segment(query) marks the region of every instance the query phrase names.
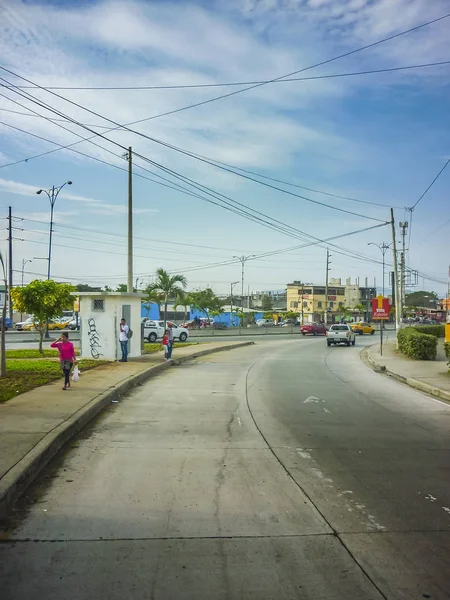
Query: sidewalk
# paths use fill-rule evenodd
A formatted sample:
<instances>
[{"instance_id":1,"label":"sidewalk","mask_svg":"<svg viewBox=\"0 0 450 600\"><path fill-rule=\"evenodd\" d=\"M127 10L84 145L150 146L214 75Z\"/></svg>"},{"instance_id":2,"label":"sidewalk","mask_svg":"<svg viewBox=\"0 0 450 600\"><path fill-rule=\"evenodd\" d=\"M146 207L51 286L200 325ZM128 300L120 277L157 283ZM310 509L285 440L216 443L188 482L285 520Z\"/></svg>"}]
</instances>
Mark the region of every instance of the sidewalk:
<instances>
[{"instance_id":1,"label":"sidewalk","mask_svg":"<svg viewBox=\"0 0 450 600\"><path fill-rule=\"evenodd\" d=\"M394 340L391 340L383 345L383 356L380 355L380 347L379 343L373 345L367 348L363 351L363 355L375 369L384 372L416 389L423 391L436 397L450 402L450 374L443 348L443 342L438 341L438 349L436 361L424 361L411 359L401 354L396 349Z\"/></svg>"},{"instance_id":2,"label":"sidewalk","mask_svg":"<svg viewBox=\"0 0 450 600\"><path fill-rule=\"evenodd\" d=\"M18 497L62 446L113 400L125 394L135 386L179 363L207 354L252 345L254 342L215 342L175 349L174 361L164 362L161 352L143 356L125 363L111 363L81 374L80 381L75 384L66 392L61 391L62 379L27 392L0 405L0 518L5 515Z\"/></svg>"}]
</instances>

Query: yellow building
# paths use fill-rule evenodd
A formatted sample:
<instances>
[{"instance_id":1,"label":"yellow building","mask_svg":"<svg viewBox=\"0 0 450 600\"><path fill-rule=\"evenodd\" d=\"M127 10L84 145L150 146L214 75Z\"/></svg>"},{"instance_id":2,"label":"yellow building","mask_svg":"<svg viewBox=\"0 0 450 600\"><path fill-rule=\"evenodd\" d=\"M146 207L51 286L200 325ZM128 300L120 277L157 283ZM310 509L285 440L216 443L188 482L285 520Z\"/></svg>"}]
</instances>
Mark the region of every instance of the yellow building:
<instances>
[{"instance_id":1,"label":"yellow building","mask_svg":"<svg viewBox=\"0 0 450 600\"><path fill-rule=\"evenodd\" d=\"M345 306L345 286L333 284L332 279L328 287L327 302L325 295L325 286L318 286L295 281L287 285L287 311L298 312L300 321L302 323L317 321L325 321L325 310L327 307L328 317L328 321L332 320L329 316L342 313Z\"/></svg>"}]
</instances>

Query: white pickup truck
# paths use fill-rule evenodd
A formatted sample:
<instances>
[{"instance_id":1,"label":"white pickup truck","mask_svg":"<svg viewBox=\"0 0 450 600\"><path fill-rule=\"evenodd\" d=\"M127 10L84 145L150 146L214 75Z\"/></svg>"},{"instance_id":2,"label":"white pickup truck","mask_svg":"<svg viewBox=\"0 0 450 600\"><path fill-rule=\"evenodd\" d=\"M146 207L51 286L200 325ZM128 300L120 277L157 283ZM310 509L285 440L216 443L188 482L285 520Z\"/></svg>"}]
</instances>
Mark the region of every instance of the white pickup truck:
<instances>
[{"instance_id":1,"label":"white pickup truck","mask_svg":"<svg viewBox=\"0 0 450 600\"><path fill-rule=\"evenodd\" d=\"M349 325L345 324L332 324L326 334L327 340L327 346L331 346L333 344L345 344L350 347L350 344L355 345L355 341L356 337L354 332Z\"/></svg>"}]
</instances>

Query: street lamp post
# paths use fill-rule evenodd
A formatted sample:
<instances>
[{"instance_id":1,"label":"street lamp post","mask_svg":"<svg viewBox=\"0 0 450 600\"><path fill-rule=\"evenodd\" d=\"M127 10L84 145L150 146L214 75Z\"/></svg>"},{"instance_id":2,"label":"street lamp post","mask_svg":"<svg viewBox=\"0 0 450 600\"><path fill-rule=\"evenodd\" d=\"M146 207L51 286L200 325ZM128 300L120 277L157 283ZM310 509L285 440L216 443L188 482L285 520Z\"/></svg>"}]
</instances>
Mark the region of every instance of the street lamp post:
<instances>
[{"instance_id":1,"label":"street lamp post","mask_svg":"<svg viewBox=\"0 0 450 600\"><path fill-rule=\"evenodd\" d=\"M250 259L255 257L255 255L249 255L247 256L244 255L240 256L233 256L233 257L241 262L242 269L241 272L241 297L242 309L244 309L244 266L246 261Z\"/></svg>"},{"instance_id":2,"label":"street lamp post","mask_svg":"<svg viewBox=\"0 0 450 600\"><path fill-rule=\"evenodd\" d=\"M24 285L24 269L26 264L28 263L32 263L32 261L33 260L29 259L28 260L22 259L21 282L21 287L25 286ZM21 313L21 318L20 316L21 322L23 319L23 313Z\"/></svg>"},{"instance_id":3,"label":"street lamp post","mask_svg":"<svg viewBox=\"0 0 450 600\"><path fill-rule=\"evenodd\" d=\"M230 325L232 325L232 317L233 305L233 287L239 283L239 281L235 281L237 282L231 282L230 287Z\"/></svg>"},{"instance_id":4,"label":"street lamp post","mask_svg":"<svg viewBox=\"0 0 450 600\"><path fill-rule=\"evenodd\" d=\"M387 244L384 242L381 244L374 243L369 241L368 245L373 245L379 248L382 253L382 292L383 298L385 295L385 257L386 251L390 248L392 244Z\"/></svg>"},{"instance_id":5,"label":"street lamp post","mask_svg":"<svg viewBox=\"0 0 450 600\"><path fill-rule=\"evenodd\" d=\"M58 196L61 190L67 185L72 185L72 181L68 181L58 187L52 186L52 188L47 190L43 189L39 189L36 193L39 195L43 192L48 196L50 203L50 221L49 240L48 263L47 279L50 279L51 271L51 261L52 243L53 227L54 207Z\"/></svg>"},{"instance_id":6,"label":"street lamp post","mask_svg":"<svg viewBox=\"0 0 450 600\"><path fill-rule=\"evenodd\" d=\"M50 203L50 218L49 241L48 261L47 280L49 280L51 275L51 261L52 243L53 227L54 207L58 196L61 190L67 185L72 185L72 181L65 181L65 183L58 187L52 186L52 189L40 189L35 192L39 195L43 192L48 196ZM46 327L45 338L49 339L48 319L47 317Z\"/></svg>"},{"instance_id":7,"label":"street lamp post","mask_svg":"<svg viewBox=\"0 0 450 600\"><path fill-rule=\"evenodd\" d=\"M32 261L33 260L29 259L28 260L22 259L22 263L21 278L21 287L25 286L24 285L24 269L26 264L28 263L32 263Z\"/></svg>"}]
</instances>

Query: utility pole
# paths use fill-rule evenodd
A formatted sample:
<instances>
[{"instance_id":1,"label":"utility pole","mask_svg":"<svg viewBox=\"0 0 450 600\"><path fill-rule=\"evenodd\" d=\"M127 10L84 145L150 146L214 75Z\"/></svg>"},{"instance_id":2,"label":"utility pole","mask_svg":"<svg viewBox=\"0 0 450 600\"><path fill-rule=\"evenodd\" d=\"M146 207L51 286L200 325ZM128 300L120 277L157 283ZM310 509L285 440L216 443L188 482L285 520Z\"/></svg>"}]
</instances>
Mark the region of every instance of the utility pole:
<instances>
[{"instance_id":1,"label":"utility pole","mask_svg":"<svg viewBox=\"0 0 450 600\"><path fill-rule=\"evenodd\" d=\"M8 231L9 253L9 290L5 289L5 299L7 296L9 303L9 318L13 321L13 307L10 294L13 287L13 237L12 214L12 209L9 205L8 218Z\"/></svg>"},{"instance_id":2,"label":"utility pole","mask_svg":"<svg viewBox=\"0 0 450 600\"><path fill-rule=\"evenodd\" d=\"M232 325L232 321L233 303L233 287L239 283L239 281L235 281L230 283L230 325Z\"/></svg>"},{"instance_id":3,"label":"utility pole","mask_svg":"<svg viewBox=\"0 0 450 600\"><path fill-rule=\"evenodd\" d=\"M242 311L244 308L244 270L245 262L250 259L256 256L254 255L249 255L247 256L244 255L240 256L234 256L232 257L238 259L241 263L241 301Z\"/></svg>"},{"instance_id":4,"label":"utility pole","mask_svg":"<svg viewBox=\"0 0 450 600\"><path fill-rule=\"evenodd\" d=\"M404 221L399 223L399 225L401 230L402 240L401 265L400 288L400 298L401 314L403 318L403 314L405 303L406 265L406 234L408 226L408 221Z\"/></svg>"},{"instance_id":5,"label":"utility pole","mask_svg":"<svg viewBox=\"0 0 450 600\"><path fill-rule=\"evenodd\" d=\"M133 293L133 225L132 202L132 147L129 147L127 156L128 162L128 255L127 278L127 293Z\"/></svg>"},{"instance_id":6,"label":"utility pole","mask_svg":"<svg viewBox=\"0 0 450 600\"><path fill-rule=\"evenodd\" d=\"M396 237L395 232L395 228L394 211L391 207L391 217L392 239L394 274L395 303L395 305L396 332L398 333L401 327L401 307L399 306L401 303L399 292L398 268L397 261Z\"/></svg>"},{"instance_id":7,"label":"utility pole","mask_svg":"<svg viewBox=\"0 0 450 600\"><path fill-rule=\"evenodd\" d=\"M326 325L328 322L328 283L330 267L330 253L328 248L327 247L326 262L326 267L325 288L325 292L324 321Z\"/></svg>"}]
</instances>

